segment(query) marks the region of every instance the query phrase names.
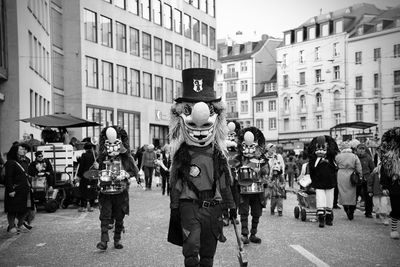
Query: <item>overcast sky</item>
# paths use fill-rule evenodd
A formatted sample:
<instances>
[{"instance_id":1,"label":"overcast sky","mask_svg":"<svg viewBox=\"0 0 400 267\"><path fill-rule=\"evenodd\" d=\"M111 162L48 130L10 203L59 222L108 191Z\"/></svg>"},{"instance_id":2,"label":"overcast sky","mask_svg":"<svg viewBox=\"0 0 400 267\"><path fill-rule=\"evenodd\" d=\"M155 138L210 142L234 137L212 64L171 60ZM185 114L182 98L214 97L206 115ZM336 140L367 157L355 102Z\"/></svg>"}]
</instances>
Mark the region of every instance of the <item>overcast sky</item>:
<instances>
[{"instance_id":1,"label":"overcast sky","mask_svg":"<svg viewBox=\"0 0 400 267\"><path fill-rule=\"evenodd\" d=\"M255 30L257 37L264 33L279 38L283 38L283 31L295 28L310 18L319 14L322 8L322 14L350 6L357 3L370 3L381 9L385 9L389 6L393 7L400 4L400 0L306 0L216 0L217 39L223 39L229 36L234 38L236 31L242 31L245 36L252 36Z\"/></svg>"}]
</instances>

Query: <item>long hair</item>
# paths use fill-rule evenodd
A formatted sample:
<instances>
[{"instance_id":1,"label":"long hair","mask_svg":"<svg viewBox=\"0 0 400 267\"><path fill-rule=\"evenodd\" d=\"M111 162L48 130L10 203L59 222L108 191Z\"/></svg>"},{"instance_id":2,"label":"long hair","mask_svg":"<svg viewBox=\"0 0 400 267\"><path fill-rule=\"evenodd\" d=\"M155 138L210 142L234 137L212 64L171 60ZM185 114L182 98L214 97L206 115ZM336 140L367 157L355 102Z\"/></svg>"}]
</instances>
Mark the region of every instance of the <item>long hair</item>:
<instances>
[{"instance_id":1,"label":"long hair","mask_svg":"<svg viewBox=\"0 0 400 267\"><path fill-rule=\"evenodd\" d=\"M383 169L388 176L393 178L394 180L398 179L400 172L400 127L395 127L383 133L381 145L380 144L379 149L381 156L381 164Z\"/></svg>"},{"instance_id":2,"label":"long hair","mask_svg":"<svg viewBox=\"0 0 400 267\"><path fill-rule=\"evenodd\" d=\"M339 152L339 150L338 146L336 142L331 136L325 135L324 135L326 143L327 143L327 150L326 157L331 163L334 161L335 157ZM313 138L308 148L308 154L310 162L314 162L318 158L315 154L317 143L318 137L314 137L316 138Z\"/></svg>"},{"instance_id":3,"label":"long hair","mask_svg":"<svg viewBox=\"0 0 400 267\"><path fill-rule=\"evenodd\" d=\"M20 145L19 144L15 144L14 146L13 144L7 154L7 160L12 160L17 161L18 159L18 150Z\"/></svg>"}]
</instances>

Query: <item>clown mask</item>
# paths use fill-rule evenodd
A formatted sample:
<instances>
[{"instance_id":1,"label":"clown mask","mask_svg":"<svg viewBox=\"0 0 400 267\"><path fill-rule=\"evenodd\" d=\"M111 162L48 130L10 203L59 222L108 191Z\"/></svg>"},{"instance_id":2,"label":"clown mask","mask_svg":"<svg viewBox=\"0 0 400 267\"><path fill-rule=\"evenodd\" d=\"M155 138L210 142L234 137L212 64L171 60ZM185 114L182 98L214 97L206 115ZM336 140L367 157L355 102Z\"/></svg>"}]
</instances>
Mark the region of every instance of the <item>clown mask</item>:
<instances>
[{"instance_id":1,"label":"clown mask","mask_svg":"<svg viewBox=\"0 0 400 267\"><path fill-rule=\"evenodd\" d=\"M326 141L324 136L319 136L317 139L316 149L315 153L317 157L325 158L324 157L326 156L327 148L328 145Z\"/></svg>"},{"instance_id":2,"label":"clown mask","mask_svg":"<svg viewBox=\"0 0 400 267\"><path fill-rule=\"evenodd\" d=\"M122 143L120 139L117 139L117 134L114 128L113 127L109 127L106 131L107 140L105 140L105 146L107 150L108 155L113 157L118 155L126 152L126 150Z\"/></svg>"}]
</instances>

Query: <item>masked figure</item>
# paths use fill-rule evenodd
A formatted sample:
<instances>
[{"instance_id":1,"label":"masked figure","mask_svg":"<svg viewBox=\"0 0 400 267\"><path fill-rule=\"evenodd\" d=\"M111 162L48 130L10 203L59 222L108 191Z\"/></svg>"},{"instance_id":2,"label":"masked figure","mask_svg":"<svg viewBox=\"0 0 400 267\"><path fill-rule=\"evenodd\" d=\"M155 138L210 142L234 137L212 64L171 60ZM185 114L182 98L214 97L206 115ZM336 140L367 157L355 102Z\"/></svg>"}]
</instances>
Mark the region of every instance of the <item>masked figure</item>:
<instances>
[{"instance_id":1,"label":"masked figure","mask_svg":"<svg viewBox=\"0 0 400 267\"><path fill-rule=\"evenodd\" d=\"M222 240L222 230L223 226L222 215L223 208L233 208L234 204L230 188L231 177L227 160L227 150L225 141L227 134L224 106L216 96L213 88L215 73L213 69L184 69L182 73L183 87L183 96L177 99L171 109L170 138L172 161L170 174L171 194L171 216L168 237L168 241L174 244L182 246L185 266L212 266L218 240Z\"/></svg>"},{"instance_id":2,"label":"masked figure","mask_svg":"<svg viewBox=\"0 0 400 267\"><path fill-rule=\"evenodd\" d=\"M126 131L120 127L116 126L111 126L103 129L100 135L100 148L98 160L99 162L100 175L99 184L100 188L99 199L100 210L101 232L101 242L97 243L97 248L101 250L106 250L109 239L108 231L110 226L115 220L114 239L114 247L117 249L122 249L121 238L121 234L124 228L123 221L124 217L129 214L129 197L128 193L129 185L129 179L132 175L137 177L138 169L130 153L129 141Z\"/></svg>"},{"instance_id":3,"label":"masked figure","mask_svg":"<svg viewBox=\"0 0 400 267\"><path fill-rule=\"evenodd\" d=\"M316 200L317 214L319 223L319 227L324 227L325 225L333 225L333 211L334 189L337 183L337 167L335 162L335 158L339 151L337 144L333 138L325 135L316 137L312 140L308 149L309 157L309 169L312 182L311 187L315 188L316 194Z\"/></svg>"},{"instance_id":4,"label":"masked figure","mask_svg":"<svg viewBox=\"0 0 400 267\"><path fill-rule=\"evenodd\" d=\"M241 225L242 240L244 244L248 244L250 241L254 243L261 243L261 238L256 236L259 219L262 214L262 210L265 206L264 191L264 185L267 181L267 177L269 173L269 168L267 160L263 155L265 143L265 138L261 131L255 127L250 127L240 130L238 136L239 154L240 164L238 168L238 181L240 188L240 200L239 209ZM248 228L248 217L251 209L252 220L250 232ZM250 238L247 236L250 234Z\"/></svg>"}]
</instances>

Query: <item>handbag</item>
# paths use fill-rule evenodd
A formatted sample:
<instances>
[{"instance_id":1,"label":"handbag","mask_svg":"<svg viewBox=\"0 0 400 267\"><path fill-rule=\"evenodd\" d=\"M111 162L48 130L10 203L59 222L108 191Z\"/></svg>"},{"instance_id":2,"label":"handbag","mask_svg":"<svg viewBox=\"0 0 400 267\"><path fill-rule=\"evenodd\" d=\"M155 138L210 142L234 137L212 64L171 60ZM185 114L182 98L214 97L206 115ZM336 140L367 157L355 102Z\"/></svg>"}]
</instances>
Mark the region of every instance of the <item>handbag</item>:
<instances>
[{"instance_id":1,"label":"handbag","mask_svg":"<svg viewBox=\"0 0 400 267\"><path fill-rule=\"evenodd\" d=\"M352 186L356 186L360 184L361 183L361 179L359 174L358 172L354 170L350 176L350 182Z\"/></svg>"}]
</instances>

